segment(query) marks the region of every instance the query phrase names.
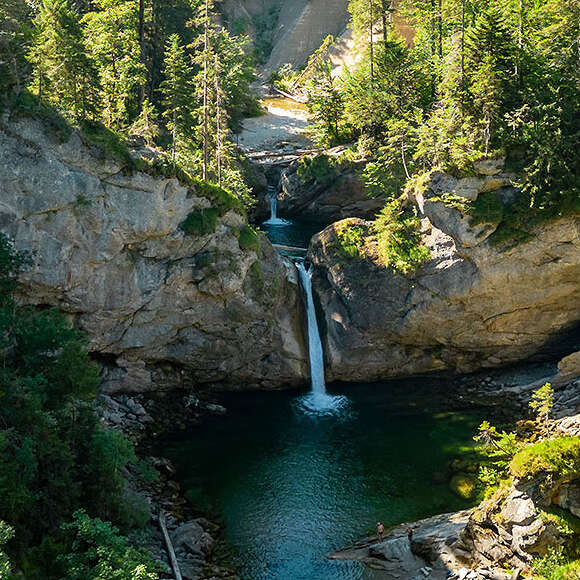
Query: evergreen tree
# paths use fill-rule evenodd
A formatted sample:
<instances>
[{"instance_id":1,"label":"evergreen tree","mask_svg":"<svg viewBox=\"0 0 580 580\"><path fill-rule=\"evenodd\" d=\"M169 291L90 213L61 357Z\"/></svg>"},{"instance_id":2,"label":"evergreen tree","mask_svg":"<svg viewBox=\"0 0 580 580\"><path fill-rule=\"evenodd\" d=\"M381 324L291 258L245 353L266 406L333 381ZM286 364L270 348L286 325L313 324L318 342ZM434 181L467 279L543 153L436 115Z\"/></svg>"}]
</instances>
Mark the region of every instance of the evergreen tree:
<instances>
[{"instance_id":1,"label":"evergreen tree","mask_svg":"<svg viewBox=\"0 0 580 580\"><path fill-rule=\"evenodd\" d=\"M76 119L82 119L95 110L96 89L95 82L95 70L93 62L87 55L81 28L77 14L70 5L69 0L43 0L34 23L32 46L28 57L34 68L34 86L39 96L63 110L71 112Z\"/></svg>"},{"instance_id":2,"label":"evergreen tree","mask_svg":"<svg viewBox=\"0 0 580 580\"><path fill-rule=\"evenodd\" d=\"M145 68L141 61L141 56L138 32L138 13L137 6L133 0L95 0L94 5L96 10L86 14L83 19L88 48L96 61L101 88L102 112L102 120L107 127L119 130L127 128L131 121L136 118L139 112L139 97L141 88L145 82Z\"/></svg>"},{"instance_id":3,"label":"evergreen tree","mask_svg":"<svg viewBox=\"0 0 580 580\"><path fill-rule=\"evenodd\" d=\"M194 123L193 116L196 104L194 100L195 90L192 80L192 71L184 48L178 35L174 34L168 39L164 62L163 72L165 79L162 83L160 89L162 97L163 115L167 120L167 126L171 134L171 158L175 161L179 153L187 149L190 143Z\"/></svg>"},{"instance_id":4,"label":"evergreen tree","mask_svg":"<svg viewBox=\"0 0 580 580\"><path fill-rule=\"evenodd\" d=\"M25 58L30 38L27 22L30 10L28 4L23 0L3 0L0 4L0 104L3 95L13 90L18 94L25 84L25 78L28 68Z\"/></svg>"}]
</instances>

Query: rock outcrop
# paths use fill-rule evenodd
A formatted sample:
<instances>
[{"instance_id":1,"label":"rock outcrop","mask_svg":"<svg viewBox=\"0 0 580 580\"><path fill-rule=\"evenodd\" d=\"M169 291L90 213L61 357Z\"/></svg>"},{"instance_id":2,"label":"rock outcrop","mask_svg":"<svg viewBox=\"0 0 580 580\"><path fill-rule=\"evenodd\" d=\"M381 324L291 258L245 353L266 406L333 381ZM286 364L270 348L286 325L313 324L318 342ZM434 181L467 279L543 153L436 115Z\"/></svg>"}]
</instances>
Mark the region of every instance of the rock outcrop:
<instances>
[{"instance_id":1,"label":"rock outcrop","mask_svg":"<svg viewBox=\"0 0 580 580\"><path fill-rule=\"evenodd\" d=\"M295 270L276 253L264 237L255 244L244 244L243 235L248 233L245 218L234 210L224 211L211 232L189 236L180 227L190 214L201 215L213 205L208 197L175 179L155 177L143 172L126 173L120 165L85 143L76 131L64 144L50 137L39 122L24 120L7 122L0 126L0 230L14 239L18 249L32 252L33 263L22 276L22 301L41 307L53 306L70 315L75 324L88 334L91 352L105 364L104 385L106 390L139 392L194 385L223 386L230 388L278 388L303 382L307 368L300 318L300 297Z\"/></svg>"},{"instance_id":2,"label":"rock outcrop","mask_svg":"<svg viewBox=\"0 0 580 580\"><path fill-rule=\"evenodd\" d=\"M510 197L519 193L509 185L509 177L496 168L485 165L485 175L469 178L469 183L441 174L433 174L425 192L413 200L423 213L422 238L431 253L431 259L413 275L404 275L382 265L372 250L360 259L341 254L340 225L334 224L313 239L309 256L315 267L314 286L321 312L323 340L329 378L336 380L358 381L439 371L466 372L509 364L526 359L553 344L565 355L575 346L561 337L576 328L580 320L580 216L571 216L537 226L530 239L510 248L499 247L488 240L497 225L483 224L472 228L468 217L440 199L445 192L476 198L482 192L496 191ZM369 225L361 221L357 225L364 230Z\"/></svg>"},{"instance_id":3,"label":"rock outcrop","mask_svg":"<svg viewBox=\"0 0 580 580\"><path fill-rule=\"evenodd\" d=\"M278 205L279 213L282 217L297 218L302 220L316 222L327 225L345 218L354 217L372 220L384 205L384 199L369 197L360 174L365 162L344 164L343 168L339 165L331 168L327 174L318 178L310 178L303 180L298 172L300 161L296 161L283 171L280 182L280 192ZM325 157L331 160L344 149L338 148L326 152Z\"/></svg>"}]
</instances>

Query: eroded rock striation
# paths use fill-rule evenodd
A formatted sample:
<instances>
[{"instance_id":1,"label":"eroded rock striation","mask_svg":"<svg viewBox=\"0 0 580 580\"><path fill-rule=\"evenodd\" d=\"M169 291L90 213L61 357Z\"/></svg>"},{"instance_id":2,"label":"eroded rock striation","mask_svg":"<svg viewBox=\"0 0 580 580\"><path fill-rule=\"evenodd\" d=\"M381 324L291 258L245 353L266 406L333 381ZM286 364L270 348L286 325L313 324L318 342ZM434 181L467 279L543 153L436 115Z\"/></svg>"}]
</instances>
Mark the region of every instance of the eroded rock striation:
<instances>
[{"instance_id":1,"label":"eroded rock striation","mask_svg":"<svg viewBox=\"0 0 580 580\"><path fill-rule=\"evenodd\" d=\"M32 252L33 264L22 276L22 300L33 305L56 306L69 315L89 336L91 352L105 363L104 386L108 392L125 391L139 392L202 384L232 388L276 388L303 382L307 367L300 320L300 296L294 268L281 259L264 237L250 247L242 239L248 228L244 217L234 210L224 211L209 232L188 235L181 226L189 215L205 216L213 201L201 192L172 178L155 177L143 172L126 173L119 164L83 142L75 131L64 144L51 137L39 122L20 120L0 125L0 230L14 239L18 249Z\"/></svg>"},{"instance_id":2,"label":"eroded rock striation","mask_svg":"<svg viewBox=\"0 0 580 580\"><path fill-rule=\"evenodd\" d=\"M529 240L509 248L495 245L488 239L496 227L494 223L471 226L469 217L440 199L445 192L474 199L483 192L497 191L499 195L512 196L518 193L510 184L510 178L495 166L483 166L484 174L469 178L468 183L442 174L434 174L423 193L413 199L422 215L422 239L431 252L431 259L413 275L404 275L382 265L371 250L362 259L346 256L341 250L340 223L329 227L312 241L310 258L315 266L314 286L320 307L329 378L350 381L368 380L438 371L466 372L509 364L526 359L554 342L563 353L572 349L561 336L580 322L580 216L571 216L537 226ZM359 219L357 226L364 230L370 225Z\"/></svg>"}]
</instances>

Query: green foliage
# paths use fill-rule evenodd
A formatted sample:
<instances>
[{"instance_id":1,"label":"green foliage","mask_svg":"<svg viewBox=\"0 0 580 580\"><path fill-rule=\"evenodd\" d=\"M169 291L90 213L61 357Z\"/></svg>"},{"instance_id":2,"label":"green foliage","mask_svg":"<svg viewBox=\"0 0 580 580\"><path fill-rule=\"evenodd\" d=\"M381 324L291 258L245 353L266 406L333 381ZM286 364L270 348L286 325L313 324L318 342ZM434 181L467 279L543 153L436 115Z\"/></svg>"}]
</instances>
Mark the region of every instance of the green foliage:
<instances>
[{"instance_id":1,"label":"green foliage","mask_svg":"<svg viewBox=\"0 0 580 580\"><path fill-rule=\"evenodd\" d=\"M2 548L14 535L14 530L4 522L0 520L0 580L10 580L12 568L9 558Z\"/></svg>"},{"instance_id":2,"label":"green foliage","mask_svg":"<svg viewBox=\"0 0 580 580\"><path fill-rule=\"evenodd\" d=\"M478 476L479 480L483 486L483 494L485 498L491 497L496 490L500 487L505 480L509 478L509 471L510 463L520 447L520 443L517 441L515 433L509 433L504 431L500 432L487 421L483 421L478 429L478 433L474 436L474 440L480 444L478 448L479 452L485 460L480 466Z\"/></svg>"},{"instance_id":3,"label":"green foliage","mask_svg":"<svg viewBox=\"0 0 580 580\"><path fill-rule=\"evenodd\" d=\"M299 162L297 170L297 174L304 184L310 183L314 183L318 185L326 184L330 184L337 179L340 174L340 163L336 158L321 153L313 156L305 156Z\"/></svg>"},{"instance_id":4,"label":"green foliage","mask_svg":"<svg viewBox=\"0 0 580 580\"><path fill-rule=\"evenodd\" d=\"M129 0L95 0L92 4L93 10L84 15L83 22L87 47L95 63L98 73L100 85L100 99L102 103L100 114L104 125L115 130L126 129L139 111L138 92L145 82L145 68L141 62L138 32L138 4Z\"/></svg>"},{"instance_id":5,"label":"green foliage","mask_svg":"<svg viewBox=\"0 0 580 580\"><path fill-rule=\"evenodd\" d=\"M389 266L405 274L411 274L430 258L430 253L427 247L423 244L420 233L420 221L414 211L400 198L389 202L379 214L372 226L377 242L379 257L384 266Z\"/></svg>"},{"instance_id":6,"label":"green foliage","mask_svg":"<svg viewBox=\"0 0 580 580\"><path fill-rule=\"evenodd\" d=\"M510 464L510 471L512 475L521 479L529 479L543 473L557 475L561 477L580 473L580 437L558 437L560 438L546 440L524 448L515 455Z\"/></svg>"},{"instance_id":7,"label":"green foliage","mask_svg":"<svg viewBox=\"0 0 580 580\"><path fill-rule=\"evenodd\" d=\"M162 96L163 115L167 120L167 127L172 136L171 155L174 162L178 155L191 147L191 137L194 131L195 123L193 113L195 106L194 98L193 71L188 61L185 50L178 35L174 34L168 38L164 59L163 71L164 79L160 87L160 92Z\"/></svg>"},{"instance_id":8,"label":"green foliage","mask_svg":"<svg viewBox=\"0 0 580 580\"><path fill-rule=\"evenodd\" d=\"M566 555L563 547L557 548L549 548L548 552L544 557L534 559L532 566L534 574L533 578L539 580L576 580L580 575L580 560L570 561Z\"/></svg>"},{"instance_id":9,"label":"green foliage","mask_svg":"<svg viewBox=\"0 0 580 580\"><path fill-rule=\"evenodd\" d=\"M549 417L553 407L554 401L554 392L550 383L545 383L544 385L532 393L532 401L530 401L529 406L536 412L537 422L543 426L544 436L549 437Z\"/></svg>"},{"instance_id":10,"label":"green foliage","mask_svg":"<svg viewBox=\"0 0 580 580\"><path fill-rule=\"evenodd\" d=\"M245 250L258 251L259 247L259 237L256 231L252 227L248 226L244 226L243 228L239 230L238 239L241 250Z\"/></svg>"},{"instance_id":11,"label":"green foliage","mask_svg":"<svg viewBox=\"0 0 580 580\"><path fill-rule=\"evenodd\" d=\"M28 56L34 71L34 88L39 97L44 99L64 112L72 115L74 119L82 119L95 112L97 104L96 68L92 59L88 56L82 29L78 16L68 0L43 0L34 21L33 38L31 49Z\"/></svg>"},{"instance_id":12,"label":"green foliage","mask_svg":"<svg viewBox=\"0 0 580 580\"><path fill-rule=\"evenodd\" d=\"M334 231L338 244L335 249L337 250L340 256L348 260L360 259L364 258L365 254L364 248L365 244L365 236L366 232L356 219L347 219L334 224Z\"/></svg>"},{"instance_id":13,"label":"green foliage","mask_svg":"<svg viewBox=\"0 0 580 580\"><path fill-rule=\"evenodd\" d=\"M128 544L127 539L118 534L118 530L109 523L97 519L93 519L83 510L77 510L73 515L73 521L62 526L70 546L70 552L58 558L64 569L64 576L62 580L137 580L158 580L157 568L145 552L132 547Z\"/></svg>"},{"instance_id":14,"label":"green foliage","mask_svg":"<svg viewBox=\"0 0 580 580\"><path fill-rule=\"evenodd\" d=\"M190 213L180 227L187 235L198 236L204 236L215 232L218 223L219 213L217 209L213 208L205 208Z\"/></svg>"},{"instance_id":15,"label":"green foliage","mask_svg":"<svg viewBox=\"0 0 580 580\"><path fill-rule=\"evenodd\" d=\"M193 182L198 194L206 198L212 202L212 207L216 209L220 217L224 215L231 210L244 214L243 206L241 201L235 194L228 190L211 183L196 178Z\"/></svg>"},{"instance_id":16,"label":"green foliage","mask_svg":"<svg viewBox=\"0 0 580 580\"><path fill-rule=\"evenodd\" d=\"M9 552L15 567L23 570L30 580L54 580L62 578L55 562L57 553L64 553L57 528L77 509L84 507L94 516L110 518L126 527L134 522L134 516L126 510L123 498L125 483L123 472L131 463L138 471L140 463L135 456L133 446L121 433L103 430L94 412L93 402L99 383L99 369L89 358L82 335L70 327L65 318L55 310L40 311L15 305L12 297L19 268L26 263L26 257L15 252L13 246L4 236L0 235L0 395L0 520L8 522L17 533L9 546Z\"/></svg>"},{"instance_id":17,"label":"green foliage","mask_svg":"<svg viewBox=\"0 0 580 580\"><path fill-rule=\"evenodd\" d=\"M3 103L4 96L13 91L19 92L25 83L25 79L28 69L25 57L30 39L30 29L28 25L31 7L25 0L4 0L0 5L0 107Z\"/></svg>"}]
</instances>

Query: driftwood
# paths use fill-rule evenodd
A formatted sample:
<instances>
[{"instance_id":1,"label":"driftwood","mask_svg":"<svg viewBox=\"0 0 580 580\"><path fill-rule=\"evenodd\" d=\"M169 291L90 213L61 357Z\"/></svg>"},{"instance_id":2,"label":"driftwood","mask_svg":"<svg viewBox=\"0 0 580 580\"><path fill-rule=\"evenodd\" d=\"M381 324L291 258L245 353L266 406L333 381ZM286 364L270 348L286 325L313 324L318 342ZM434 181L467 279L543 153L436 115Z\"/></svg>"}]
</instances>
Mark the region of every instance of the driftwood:
<instances>
[{"instance_id":1,"label":"driftwood","mask_svg":"<svg viewBox=\"0 0 580 580\"><path fill-rule=\"evenodd\" d=\"M166 523L166 515L165 511L161 509L159 513L159 521L160 527L164 537L171 564L174 574L176 580L183 580L173 545L169 536Z\"/></svg>"},{"instance_id":2,"label":"driftwood","mask_svg":"<svg viewBox=\"0 0 580 580\"><path fill-rule=\"evenodd\" d=\"M288 93L274 86L275 87L272 87L274 91L285 97L294 101L301 104L305 104L307 102L307 98L303 96L299 95L294 95L290 93Z\"/></svg>"},{"instance_id":3,"label":"driftwood","mask_svg":"<svg viewBox=\"0 0 580 580\"><path fill-rule=\"evenodd\" d=\"M264 152L248 153L247 157L253 160L258 160L263 159L283 157L298 157L314 153L320 152L321 151L320 147L315 149L299 150L288 152Z\"/></svg>"},{"instance_id":4,"label":"driftwood","mask_svg":"<svg viewBox=\"0 0 580 580\"><path fill-rule=\"evenodd\" d=\"M308 251L308 250L309 249L296 247L277 244L272 244L275 249L278 250L288 251L299 252L304 253Z\"/></svg>"}]
</instances>

